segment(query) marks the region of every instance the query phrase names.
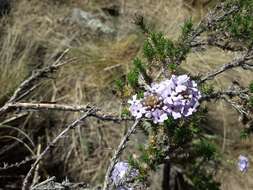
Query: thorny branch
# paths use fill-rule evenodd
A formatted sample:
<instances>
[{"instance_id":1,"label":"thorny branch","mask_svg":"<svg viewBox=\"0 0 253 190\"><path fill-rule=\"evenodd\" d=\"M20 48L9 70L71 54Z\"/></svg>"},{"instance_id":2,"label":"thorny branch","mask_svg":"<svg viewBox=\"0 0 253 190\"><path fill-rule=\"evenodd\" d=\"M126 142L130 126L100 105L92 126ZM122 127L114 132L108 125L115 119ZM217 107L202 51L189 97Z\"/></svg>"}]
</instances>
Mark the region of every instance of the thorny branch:
<instances>
[{"instance_id":1,"label":"thorny branch","mask_svg":"<svg viewBox=\"0 0 253 190\"><path fill-rule=\"evenodd\" d=\"M116 163L117 163L120 156L122 152L126 147L127 142L128 142L131 135L135 132L136 128L138 125L140 121L141 120L136 120L135 122L129 129L122 139L119 145L112 158L111 159L110 164L107 170L104 182L103 189L103 190L107 190L109 188L110 184L110 176Z\"/></svg>"},{"instance_id":2,"label":"thorny branch","mask_svg":"<svg viewBox=\"0 0 253 190\"><path fill-rule=\"evenodd\" d=\"M70 124L48 145L37 158L33 165L31 167L25 178L23 183L22 190L28 190L31 182L31 179L33 175L34 171L36 167L43 158L48 151L63 137L64 137L67 132L69 132L69 130L73 129L77 126L93 112L94 112L94 108L91 108L82 116L81 117Z\"/></svg>"}]
</instances>

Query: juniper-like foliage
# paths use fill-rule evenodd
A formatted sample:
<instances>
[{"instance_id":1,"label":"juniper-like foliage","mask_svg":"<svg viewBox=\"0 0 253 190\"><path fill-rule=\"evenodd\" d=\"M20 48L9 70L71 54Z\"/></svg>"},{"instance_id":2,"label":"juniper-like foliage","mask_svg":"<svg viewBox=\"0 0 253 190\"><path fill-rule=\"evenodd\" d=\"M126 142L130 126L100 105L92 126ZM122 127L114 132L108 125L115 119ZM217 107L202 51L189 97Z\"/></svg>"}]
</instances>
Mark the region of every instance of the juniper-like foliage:
<instances>
[{"instance_id":1,"label":"juniper-like foliage","mask_svg":"<svg viewBox=\"0 0 253 190\"><path fill-rule=\"evenodd\" d=\"M130 156L128 161L131 166L140 172L136 180L142 182L147 182L149 177L150 170L156 170L160 165L170 162L170 170L174 167L181 168L177 171L182 177L185 184L185 189L202 190L219 190L220 183L214 180L214 175L222 157L217 146L210 133L206 128L206 119L208 115L208 111L206 107L202 106L194 106L198 100L200 105L203 101L210 101L213 99L224 99L235 108L244 119L246 125L250 125L246 130L242 131L241 137L245 139L252 130L253 92L253 82L250 83L249 87L242 87L238 84L232 84L235 88L226 90L216 91L213 85L205 82L230 69L236 67L241 67L242 69L253 70L252 60L253 58L253 0L227 0L217 4L209 14L198 24L193 23L191 19L186 20L181 29L181 36L176 40L169 39L161 32L154 31L147 26L143 17L137 17L136 23L147 37L143 45L143 56L137 58L133 61L133 65L121 90L132 88L132 95L137 94L130 102L130 112L128 114L138 118L142 118L141 127L148 140L145 144L140 145L140 154L138 158ZM180 67L184 62L190 52L199 51L203 51L213 46L219 48L224 51L238 52L241 57L217 69L206 74L189 76L191 79L196 81L196 87L201 93L201 97L197 98L193 104L188 104L195 110L189 114L183 114L186 105L193 100L196 94L191 94L187 86L190 84L190 80L185 83L175 83L175 87L171 87L168 81L174 76L178 76L184 72ZM165 98L159 91L162 87L167 93ZM179 115L176 118L173 113L177 107ZM236 101L235 96L241 100ZM160 110L159 115L157 115L157 110ZM129 95L127 99L132 99ZM125 110L129 105L127 103Z\"/></svg>"}]
</instances>

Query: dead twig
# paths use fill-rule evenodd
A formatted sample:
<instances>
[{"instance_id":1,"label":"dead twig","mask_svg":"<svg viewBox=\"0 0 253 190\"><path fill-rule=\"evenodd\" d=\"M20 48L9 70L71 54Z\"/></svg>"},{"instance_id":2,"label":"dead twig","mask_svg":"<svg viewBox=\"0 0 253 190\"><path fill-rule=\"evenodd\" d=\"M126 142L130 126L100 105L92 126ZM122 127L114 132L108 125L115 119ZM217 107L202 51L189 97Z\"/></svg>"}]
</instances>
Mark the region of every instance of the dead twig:
<instances>
[{"instance_id":1,"label":"dead twig","mask_svg":"<svg viewBox=\"0 0 253 190\"><path fill-rule=\"evenodd\" d=\"M66 64L68 64L74 61L75 60L69 60L62 62L61 61L61 60L69 50L70 49L66 49L62 54L53 64L44 68L38 70L32 73L32 75L27 78L27 79L23 81L15 91L8 101L6 102L4 106L0 108L0 115L4 114L8 109L10 104L16 102L16 101L21 99L20 97L24 98L26 96L33 90L39 86L38 83L38 81L42 78L47 76L47 74L52 73L58 69L62 66Z\"/></svg>"},{"instance_id":2,"label":"dead twig","mask_svg":"<svg viewBox=\"0 0 253 190\"><path fill-rule=\"evenodd\" d=\"M202 95L201 101L213 99L217 99L222 98L225 96L233 97L238 96L244 99L247 99L248 101L249 98L247 94L249 91L248 89L244 89L242 90L230 90L222 91L214 92L210 94L204 95Z\"/></svg>"},{"instance_id":3,"label":"dead twig","mask_svg":"<svg viewBox=\"0 0 253 190\"><path fill-rule=\"evenodd\" d=\"M46 180L36 185L31 188L32 190L38 188L38 187L46 185L51 182L55 180L56 178L54 175L53 177L49 178Z\"/></svg>"},{"instance_id":4,"label":"dead twig","mask_svg":"<svg viewBox=\"0 0 253 190\"><path fill-rule=\"evenodd\" d=\"M81 112L85 112L91 108L91 106L87 105L83 106L77 105L56 104L52 103L12 103L7 106L10 108L16 108L28 110L49 110L66 111ZM104 113L97 108L96 107L96 112L91 113L90 116L91 116L104 121L111 121L118 122L126 120L133 120L129 117L120 117L115 114L109 113Z\"/></svg>"},{"instance_id":5,"label":"dead twig","mask_svg":"<svg viewBox=\"0 0 253 190\"><path fill-rule=\"evenodd\" d=\"M28 112L23 112L21 113L20 113L12 117L7 119L0 123L0 125L3 125L11 122L21 118L28 115Z\"/></svg>"},{"instance_id":6,"label":"dead twig","mask_svg":"<svg viewBox=\"0 0 253 190\"><path fill-rule=\"evenodd\" d=\"M239 105L235 102L234 102L226 96L222 96L223 99L228 103L237 111L242 115L247 116L247 118L252 119L252 117L246 110L242 108L243 107Z\"/></svg>"},{"instance_id":7,"label":"dead twig","mask_svg":"<svg viewBox=\"0 0 253 190\"><path fill-rule=\"evenodd\" d=\"M42 152L37 158L33 165L32 165L23 182L22 190L28 190L31 182L31 179L33 175L34 171L36 167L43 158L48 151L63 137L64 137L69 130L73 129L77 126L93 112L95 111L94 108L90 108L85 114L78 119L73 122L70 124L58 135L57 136Z\"/></svg>"},{"instance_id":8,"label":"dead twig","mask_svg":"<svg viewBox=\"0 0 253 190\"><path fill-rule=\"evenodd\" d=\"M245 65L249 66L246 62L248 59L248 53L245 54L245 55L241 57L236 59L229 63L227 63L214 70L210 72L209 72L202 77L198 82L200 84L208 80L210 80L214 78L216 76L230 69L238 67L244 67ZM253 66L252 67L253 69Z\"/></svg>"},{"instance_id":9,"label":"dead twig","mask_svg":"<svg viewBox=\"0 0 253 190\"><path fill-rule=\"evenodd\" d=\"M72 183L67 179L65 180L61 183L56 182L56 177L52 177L32 187L31 190L48 190L46 189L55 190L63 189L74 190L97 190L100 189L95 187L91 188L90 189L86 183Z\"/></svg>"},{"instance_id":10,"label":"dead twig","mask_svg":"<svg viewBox=\"0 0 253 190\"><path fill-rule=\"evenodd\" d=\"M36 184L38 182L39 178L39 177L38 173L40 164L38 164L35 169L34 176L32 182L32 186ZM37 150L37 155L36 153L37 157L40 155L41 151L41 144L39 144Z\"/></svg>"},{"instance_id":11,"label":"dead twig","mask_svg":"<svg viewBox=\"0 0 253 190\"><path fill-rule=\"evenodd\" d=\"M0 171L2 171L14 168L18 168L25 164L26 164L36 159L38 157L34 156L30 158L27 158L27 159L20 161L22 162L17 162L13 164L11 164L3 163L3 167L0 167Z\"/></svg>"}]
</instances>

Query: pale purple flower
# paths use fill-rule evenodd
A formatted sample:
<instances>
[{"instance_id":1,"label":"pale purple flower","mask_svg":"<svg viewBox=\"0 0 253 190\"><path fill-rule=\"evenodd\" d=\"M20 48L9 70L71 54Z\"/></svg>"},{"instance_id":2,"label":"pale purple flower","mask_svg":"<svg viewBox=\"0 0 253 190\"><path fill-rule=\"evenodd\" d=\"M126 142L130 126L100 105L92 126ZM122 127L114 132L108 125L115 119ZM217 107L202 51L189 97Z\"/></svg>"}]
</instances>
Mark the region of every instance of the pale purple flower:
<instances>
[{"instance_id":1,"label":"pale purple flower","mask_svg":"<svg viewBox=\"0 0 253 190\"><path fill-rule=\"evenodd\" d=\"M136 95L129 101L130 105L130 111L134 117L139 118L144 117L151 119L155 123L163 123L171 115L174 119L178 119L182 117L187 117L191 115L196 111L199 104L199 100L201 97L200 91L197 89L197 85L195 81L190 80L190 77L186 75L179 75L181 76L172 75L171 79L165 80L158 83L153 83L149 88L144 94L144 98L138 100Z\"/></svg>"},{"instance_id":2,"label":"pale purple flower","mask_svg":"<svg viewBox=\"0 0 253 190\"><path fill-rule=\"evenodd\" d=\"M171 80L173 81L175 87L172 92L170 99L172 100L165 99L165 103L169 104L167 106L169 107L170 111L169 111L174 119L177 119L183 116L187 117L191 115L195 112L197 107L199 106L199 100L201 97L201 95L199 91L196 87L197 87L197 84L193 81L186 75L177 76L173 75L172 76Z\"/></svg>"},{"instance_id":3,"label":"pale purple flower","mask_svg":"<svg viewBox=\"0 0 253 190\"><path fill-rule=\"evenodd\" d=\"M137 95L135 94L132 98L132 100L128 100L128 103L131 104L135 104L139 102L139 100L137 100Z\"/></svg>"},{"instance_id":4,"label":"pale purple flower","mask_svg":"<svg viewBox=\"0 0 253 190\"><path fill-rule=\"evenodd\" d=\"M138 119L142 117L144 113L145 114L146 113L145 109L141 103L141 101L139 100L137 100L137 95L134 95L132 100L129 100L128 103L131 104L129 109L131 113L134 117Z\"/></svg>"},{"instance_id":5,"label":"pale purple flower","mask_svg":"<svg viewBox=\"0 0 253 190\"><path fill-rule=\"evenodd\" d=\"M247 171L249 166L249 162L248 158L242 155L239 156L238 165L238 169L242 172L246 172Z\"/></svg>"},{"instance_id":6,"label":"pale purple flower","mask_svg":"<svg viewBox=\"0 0 253 190\"><path fill-rule=\"evenodd\" d=\"M132 179L138 176L138 170L131 168L131 166L126 162L120 162L116 163L112 172L111 177L113 183L116 187L117 190L132 190L132 189L129 184L126 184L128 180Z\"/></svg>"},{"instance_id":7,"label":"pale purple flower","mask_svg":"<svg viewBox=\"0 0 253 190\"><path fill-rule=\"evenodd\" d=\"M154 109L156 110L152 111L151 115L154 123L156 124L158 123L162 123L168 119L168 114L164 111L160 109Z\"/></svg>"},{"instance_id":8,"label":"pale purple flower","mask_svg":"<svg viewBox=\"0 0 253 190\"><path fill-rule=\"evenodd\" d=\"M173 82L172 81L167 79L167 80L162 81L159 83L155 83L151 84L151 88L150 89L151 92L159 95L164 99L168 97L172 93L172 89L175 87Z\"/></svg>"}]
</instances>

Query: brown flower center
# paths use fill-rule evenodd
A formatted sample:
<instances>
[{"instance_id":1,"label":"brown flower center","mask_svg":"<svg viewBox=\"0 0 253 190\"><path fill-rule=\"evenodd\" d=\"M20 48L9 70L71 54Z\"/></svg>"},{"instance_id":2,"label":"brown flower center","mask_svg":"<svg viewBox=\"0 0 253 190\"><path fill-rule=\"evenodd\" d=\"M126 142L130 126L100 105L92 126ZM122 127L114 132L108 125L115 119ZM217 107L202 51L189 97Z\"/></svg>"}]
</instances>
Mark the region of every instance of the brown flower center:
<instances>
[{"instance_id":1,"label":"brown flower center","mask_svg":"<svg viewBox=\"0 0 253 190\"><path fill-rule=\"evenodd\" d=\"M144 104L145 106L153 108L154 107L160 103L160 101L158 97L154 95L152 95L145 97L144 102Z\"/></svg>"}]
</instances>

